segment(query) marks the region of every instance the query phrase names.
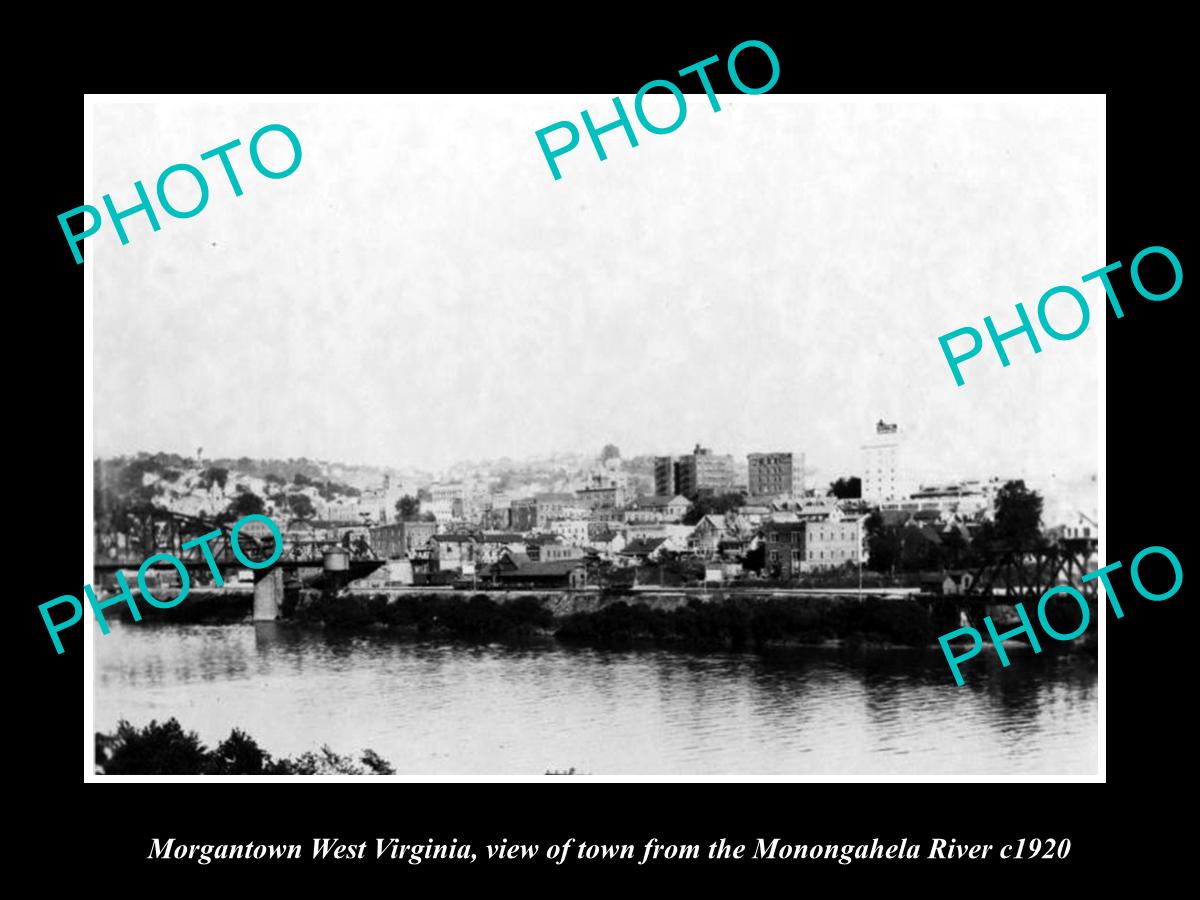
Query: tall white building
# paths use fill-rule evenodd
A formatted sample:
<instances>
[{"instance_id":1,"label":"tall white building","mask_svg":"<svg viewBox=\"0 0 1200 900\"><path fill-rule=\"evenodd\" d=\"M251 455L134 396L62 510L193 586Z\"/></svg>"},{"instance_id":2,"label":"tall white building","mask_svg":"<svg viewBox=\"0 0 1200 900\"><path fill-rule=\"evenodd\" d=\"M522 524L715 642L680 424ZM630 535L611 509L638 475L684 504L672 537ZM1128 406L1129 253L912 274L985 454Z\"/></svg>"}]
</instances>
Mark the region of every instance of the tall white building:
<instances>
[{"instance_id":1,"label":"tall white building","mask_svg":"<svg viewBox=\"0 0 1200 900\"><path fill-rule=\"evenodd\" d=\"M903 489L900 454L901 438L897 424L887 424L881 419L876 425L874 438L863 445L862 497L864 501L876 504L899 499Z\"/></svg>"}]
</instances>

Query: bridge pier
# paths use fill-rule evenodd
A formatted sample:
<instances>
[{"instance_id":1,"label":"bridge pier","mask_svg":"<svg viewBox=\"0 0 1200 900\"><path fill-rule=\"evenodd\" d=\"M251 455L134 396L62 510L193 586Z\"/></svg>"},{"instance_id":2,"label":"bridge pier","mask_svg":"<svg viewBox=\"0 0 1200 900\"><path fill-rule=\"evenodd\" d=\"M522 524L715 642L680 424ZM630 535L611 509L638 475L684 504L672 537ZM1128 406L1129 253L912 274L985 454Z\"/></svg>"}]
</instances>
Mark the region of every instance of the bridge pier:
<instances>
[{"instance_id":1,"label":"bridge pier","mask_svg":"<svg viewBox=\"0 0 1200 900\"><path fill-rule=\"evenodd\" d=\"M275 621L278 617L284 594L283 568L277 566L264 572L256 578L254 585L253 621Z\"/></svg>"}]
</instances>

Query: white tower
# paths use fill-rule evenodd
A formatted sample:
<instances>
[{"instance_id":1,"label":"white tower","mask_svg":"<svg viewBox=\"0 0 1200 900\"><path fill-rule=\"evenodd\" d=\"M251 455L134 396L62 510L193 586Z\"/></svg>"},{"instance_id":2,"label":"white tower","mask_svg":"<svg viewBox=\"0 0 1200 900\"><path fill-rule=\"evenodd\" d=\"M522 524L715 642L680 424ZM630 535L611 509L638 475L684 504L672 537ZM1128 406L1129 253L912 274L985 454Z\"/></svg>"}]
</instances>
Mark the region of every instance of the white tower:
<instances>
[{"instance_id":1,"label":"white tower","mask_svg":"<svg viewBox=\"0 0 1200 900\"><path fill-rule=\"evenodd\" d=\"M881 419L876 425L874 439L864 444L862 448L864 453L862 483L862 496L864 501L875 504L899 499L901 491L900 462L901 437L897 424L888 424Z\"/></svg>"}]
</instances>

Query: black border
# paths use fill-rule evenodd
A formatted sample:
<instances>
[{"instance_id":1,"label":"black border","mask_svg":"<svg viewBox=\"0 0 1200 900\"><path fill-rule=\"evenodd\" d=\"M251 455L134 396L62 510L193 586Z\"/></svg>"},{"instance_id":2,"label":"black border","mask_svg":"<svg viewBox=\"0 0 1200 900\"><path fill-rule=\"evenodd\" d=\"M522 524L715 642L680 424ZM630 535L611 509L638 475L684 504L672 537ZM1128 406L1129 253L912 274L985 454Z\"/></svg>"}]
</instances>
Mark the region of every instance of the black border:
<instances>
[{"instance_id":1,"label":"black border","mask_svg":"<svg viewBox=\"0 0 1200 900\"><path fill-rule=\"evenodd\" d=\"M20 514L12 519L22 553L19 605L26 624L25 656L22 772L32 771L32 796L21 804L23 857L81 860L99 881L124 868L155 876L160 890L185 872L180 864L144 861L152 835L198 842L392 836L450 838L481 844L502 837L541 843L564 836L635 844L650 836L683 842L775 836L798 842L947 837L991 843L1036 836L1070 837L1074 848L1067 862L996 870L1009 891L1023 884L1079 886L1082 873L1126 863L1151 868L1178 858L1171 819L1161 819L1179 777L1188 695L1187 588L1160 605L1131 596L1128 580L1116 579L1127 617L1108 621L1108 785L835 785L310 785L300 786L82 785L78 697L82 673L81 629L65 636L67 653L57 658L47 641L35 604L78 588L77 543L79 391L73 335L82 275L66 251L54 216L80 204L81 91L62 85L27 100L19 114L38 131L20 224L39 263L14 322L18 358L32 344L13 383L18 454L31 463ZM777 92L918 91L1108 91L1108 253L1098 266L1156 244L1170 247L1188 270L1183 224L1186 144L1178 132L1183 107L1164 38L1039 19L977 25L915 21L908 17L833 27L817 19L770 28L717 26L653 36L631 16L609 35L564 28L547 38L510 16L472 41L458 32L414 32L399 40L306 36L298 43L219 42L207 66L166 63L150 72L168 91L333 90L443 91L631 94L643 83L754 37L772 45L782 62ZM1113 279L1126 302L1122 321L1108 313L1108 558L1126 560L1149 543L1169 546L1189 571L1182 520L1189 506L1187 395L1187 287L1169 301L1151 305L1132 294L1126 271ZM767 875L856 882L908 873L946 889L970 889L985 863L928 863L772 866ZM390 864L384 885L532 873L569 885L567 868L511 864L457 868ZM658 867L655 877L736 883L767 870L738 864ZM380 869L343 863L253 867L253 876L275 879L292 872L336 878ZM230 864L187 868L187 877L241 884L252 870ZM89 71L88 90L129 90L138 72ZM647 876L649 871L588 864L588 883ZM113 46L137 40L113 34Z\"/></svg>"}]
</instances>

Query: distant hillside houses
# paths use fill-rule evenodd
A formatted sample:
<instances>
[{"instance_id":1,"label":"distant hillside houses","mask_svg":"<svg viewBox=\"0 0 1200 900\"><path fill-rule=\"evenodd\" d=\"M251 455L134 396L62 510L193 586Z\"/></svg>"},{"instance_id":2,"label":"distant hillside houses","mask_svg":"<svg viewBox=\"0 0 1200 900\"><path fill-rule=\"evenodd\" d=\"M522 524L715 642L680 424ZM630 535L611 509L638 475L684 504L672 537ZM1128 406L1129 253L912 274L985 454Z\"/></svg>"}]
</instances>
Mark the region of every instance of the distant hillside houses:
<instances>
[{"instance_id":1,"label":"distant hillside houses","mask_svg":"<svg viewBox=\"0 0 1200 900\"><path fill-rule=\"evenodd\" d=\"M503 577L504 583L562 577L572 581L599 572L624 572L632 579L639 568L678 566L680 572L703 573L706 567L747 577L786 579L825 572L848 571L870 564L869 526L884 529L895 546L878 545L879 560L953 559L995 514L996 497L1007 480L1002 478L925 483L907 496L874 502L804 489L804 455L787 452L752 454L750 474L756 493L743 485L731 457L696 445L692 455L622 459L615 447L606 447L602 459L562 454L531 461L493 460L402 479L386 472L376 477L362 469L301 461L280 461L277 472L261 461L212 462L162 454L96 461L98 510L145 502L203 519L219 517L244 495L253 494L287 533L360 534L379 558L406 564L385 569L410 580ZM1048 502L1042 516L1048 538L1093 542L1099 529L1093 508ZM528 566L553 563L560 568L535 571Z\"/></svg>"}]
</instances>

